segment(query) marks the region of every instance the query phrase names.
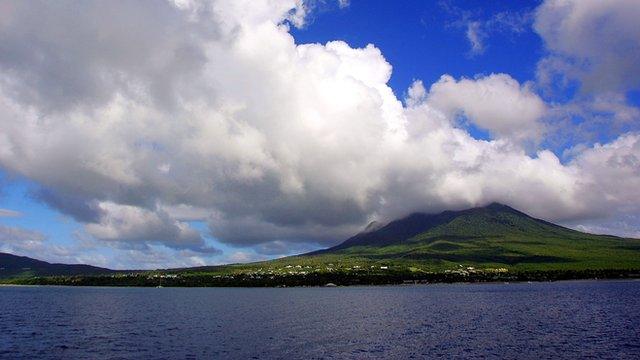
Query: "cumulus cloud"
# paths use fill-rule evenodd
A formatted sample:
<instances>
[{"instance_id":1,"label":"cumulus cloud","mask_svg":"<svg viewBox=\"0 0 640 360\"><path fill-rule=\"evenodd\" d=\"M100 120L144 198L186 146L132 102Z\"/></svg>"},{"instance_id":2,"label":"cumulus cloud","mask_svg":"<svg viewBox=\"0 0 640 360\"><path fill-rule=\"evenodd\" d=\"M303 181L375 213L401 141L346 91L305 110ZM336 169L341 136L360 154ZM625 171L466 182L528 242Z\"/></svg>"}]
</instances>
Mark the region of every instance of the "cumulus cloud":
<instances>
[{"instance_id":1,"label":"cumulus cloud","mask_svg":"<svg viewBox=\"0 0 640 360\"><path fill-rule=\"evenodd\" d=\"M22 251L31 251L35 249L41 249L46 238L42 233L36 231L19 228L0 225L0 243L2 251L7 252L14 249L18 249Z\"/></svg>"},{"instance_id":2,"label":"cumulus cloud","mask_svg":"<svg viewBox=\"0 0 640 360\"><path fill-rule=\"evenodd\" d=\"M427 95L427 91L424 86L422 80L414 80L413 82L407 91L407 94L405 98L405 102L409 107L413 107L420 104L425 101Z\"/></svg>"},{"instance_id":3,"label":"cumulus cloud","mask_svg":"<svg viewBox=\"0 0 640 360\"><path fill-rule=\"evenodd\" d=\"M87 232L98 239L110 241L118 241L133 244L140 243L157 242L175 249L190 249L202 252L216 253L220 251L206 246L205 242L200 233L190 227L187 223L173 219L169 214L161 210L153 211L133 206L116 204L109 202L102 202L98 205L103 214L97 223L87 223L86 228Z\"/></svg>"},{"instance_id":4,"label":"cumulus cloud","mask_svg":"<svg viewBox=\"0 0 640 360\"><path fill-rule=\"evenodd\" d=\"M434 107L442 111L450 117L454 117L458 114L464 115L467 119L479 127L489 131L497 137L508 138L518 141L540 138L543 128L540 120L545 114L547 108L543 100L533 92L528 84L521 85L507 74L491 74L491 75L474 79L463 78L457 81L452 76L444 75L435 83L430 88L427 101Z\"/></svg>"},{"instance_id":5,"label":"cumulus cloud","mask_svg":"<svg viewBox=\"0 0 640 360\"><path fill-rule=\"evenodd\" d=\"M610 91L625 91L631 89L637 89L640 85L640 29L637 25L637 20L640 16L640 8L636 0L605 1L591 0L548 0L536 9L534 28L543 39L551 54L539 63L539 78L546 83L553 81L555 73L572 80L578 80L585 91L605 92Z\"/></svg>"},{"instance_id":6,"label":"cumulus cloud","mask_svg":"<svg viewBox=\"0 0 640 360\"><path fill-rule=\"evenodd\" d=\"M0 225L0 252L15 254L24 256L28 256L53 262L59 262L76 263L80 262L76 255L69 247L53 244L47 241L47 236L39 231L18 227ZM99 263L98 258L94 257L92 263Z\"/></svg>"},{"instance_id":7,"label":"cumulus cloud","mask_svg":"<svg viewBox=\"0 0 640 360\"><path fill-rule=\"evenodd\" d=\"M640 207L636 204L640 203L640 193L636 190L640 185L640 134L627 134L608 144L598 144L584 151L572 161L570 165L581 169L584 176L581 181L587 184L591 190L583 195L594 198L587 202L596 203L599 199L615 203L622 207L638 211Z\"/></svg>"},{"instance_id":8,"label":"cumulus cloud","mask_svg":"<svg viewBox=\"0 0 640 360\"><path fill-rule=\"evenodd\" d=\"M567 98L567 89L579 89L567 100L554 106L552 119L558 131L553 142L581 142L592 144L603 137L614 137L626 132L640 130L640 116L637 106L628 101L629 92L640 89L640 33L635 20L640 14L640 9L635 1L565 1L547 0L535 10L534 29L543 39L547 53L538 61L536 74L538 86L548 98L560 94L560 98Z\"/></svg>"},{"instance_id":9,"label":"cumulus cloud","mask_svg":"<svg viewBox=\"0 0 640 360\"><path fill-rule=\"evenodd\" d=\"M9 1L3 2L0 20L0 61L3 70L0 79L4 91L10 92L14 98L24 103L37 103L40 111L68 111L72 108L83 107L89 111L110 101L117 94L135 97L139 88L145 87L145 94L164 106L172 105L177 99L175 91L181 82L188 81L204 63L205 57L198 43L203 39L216 36L216 25L195 24L189 20L187 12L178 10L167 2L159 2L153 6L132 2L126 4L108 1L85 2L81 1L68 1L58 2L36 1L31 3Z\"/></svg>"},{"instance_id":10,"label":"cumulus cloud","mask_svg":"<svg viewBox=\"0 0 640 360\"><path fill-rule=\"evenodd\" d=\"M99 2L3 2L0 28L0 167L38 183L36 198L83 223L85 231L101 241L157 252L157 246L172 247L199 264L201 254L214 251L188 221L206 221L214 237L232 245L261 245L264 253L281 252L283 245L306 243L332 245L359 230L373 219L389 220L413 211L438 211L502 201L551 220L572 220L595 216L594 207L605 209L625 204L625 197L610 188L628 189L636 179L602 178L596 175L618 162L608 160L614 153L628 160L640 151L630 144L636 135L577 153L573 162L564 165L553 152L541 148L527 154L520 143L537 139L545 131L539 120L545 115L546 105L529 87L504 74L457 80L446 75L427 89L418 81L408 91L405 107L388 85L392 68L375 45L353 48L341 40L320 44L296 44L288 29L303 24L306 10L301 1L245 1L186 1L161 3ZM458 122L460 116L493 134L491 140L476 139ZM147 260L164 259L167 253L161 252ZM136 14L144 14L141 25ZM612 154L596 156L597 151Z\"/></svg>"}]
</instances>

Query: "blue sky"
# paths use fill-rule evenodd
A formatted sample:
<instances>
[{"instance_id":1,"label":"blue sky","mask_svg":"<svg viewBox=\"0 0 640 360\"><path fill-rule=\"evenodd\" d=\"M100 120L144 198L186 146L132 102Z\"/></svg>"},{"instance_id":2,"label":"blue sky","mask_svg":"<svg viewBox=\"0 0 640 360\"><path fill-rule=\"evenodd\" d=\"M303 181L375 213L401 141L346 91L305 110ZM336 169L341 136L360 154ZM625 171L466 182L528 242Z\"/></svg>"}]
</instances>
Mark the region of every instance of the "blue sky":
<instances>
[{"instance_id":1,"label":"blue sky","mask_svg":"<svg viewBox=\"0 0 640 360\"><path fill-rule=\"evenodd\" d=\"M0 250L58 262L81 262L117 268L151 268L253 261L303 252L333 245L374 220L386 221L416 211L436 212L501 201L540 217L586 231L640 237L640 220L637 189L640 184L640 69L638 32L633 19L640 9L636 2L480 1L317 1L301 3L285 0L273 2L181 1L151 4L52 3L29 6L11 1L4 3L0 24L0 136ZM146 14L144 23L135 20L135 14ZM97 15L107 12L115 15L108 20ZM40 27L42 16L51 20Z\"/></svg>"},{"instance_id":2,"label":"blue sky","mask_svg":"<svg viewBox=\"0 0 640 360\"><path fill-rule=\"evenodd\" d=\"M465 34L467 21L488 21L494 16L501 13L518 14L525 18L538 5L539 1L521 2L489 2L485 1L443 2L406 1L401 5L387 1L352 1L349 7L340 10L330 6L324 11L318 11L306 27L292 31L298 43L316 42L323 43L334 40L342 40L356 47L363 47L370 43L378 47L394 68L389 85L401 96L416 78L430 84L438 80L441 75L446 73L457 77L496 72L507 73L521 82L531 80L535 75L537 60L543 55L542 40L531 30L530 19L522 23L522 33L501 25L489 30L482 55L472 53L469 42Z\"/></svg>"}]
</instances>

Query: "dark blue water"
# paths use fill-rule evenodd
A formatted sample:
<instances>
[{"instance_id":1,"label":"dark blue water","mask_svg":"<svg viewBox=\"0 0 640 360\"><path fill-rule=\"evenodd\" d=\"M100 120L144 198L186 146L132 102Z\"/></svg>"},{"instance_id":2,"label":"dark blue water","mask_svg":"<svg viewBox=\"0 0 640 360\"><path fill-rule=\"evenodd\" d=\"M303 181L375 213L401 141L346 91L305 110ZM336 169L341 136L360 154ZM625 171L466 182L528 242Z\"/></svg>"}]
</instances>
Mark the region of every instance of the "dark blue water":
<instances>
[{"instance_id":1,"label":"dark blue water","mask_svg":"<svg viewBox=\"0 0 640 360\"><path fill-rule=\"evenodd\" d=\"M235 358L239 359L380 358L513 358L524 359L567 358L640 359L640 282L585 281L581 282L373 287L265 289L199 288L84 288L62 287L0 287L0 359L170 359Z\"/></svg>"}]
</instances>

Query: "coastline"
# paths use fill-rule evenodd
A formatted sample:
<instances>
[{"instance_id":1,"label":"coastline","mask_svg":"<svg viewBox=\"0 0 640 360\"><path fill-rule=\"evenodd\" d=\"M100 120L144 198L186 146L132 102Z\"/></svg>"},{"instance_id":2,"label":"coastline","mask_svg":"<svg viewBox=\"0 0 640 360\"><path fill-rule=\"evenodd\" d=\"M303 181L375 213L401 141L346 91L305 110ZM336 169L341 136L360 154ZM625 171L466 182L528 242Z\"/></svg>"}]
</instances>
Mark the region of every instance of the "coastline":
<instances>
[{"instance_id":1,"label":"coastline","mask_svg":"<svg viewBox=\"0 0 640 360\"><path fill-rule=\"evenodd\" d=\"M400 273L382 274L364 274L322 273L309 276L286 275L267 278L257 278L251 275L243 274L216 275L206 274L172 274L170 278L147 274L127 274L91 276L62 276L9 279L0 279L0 286L63 286L86 287L217 287L269 288L296 287L373 286L402 286L444 284L514 283L571 281L626 280L640 280L640 269L608 269L606 270L557 270L523 271L498 274L481 272L470 274L443 273L415 274Z\"/></svg>"},{"instance_id":2,"label":"coastline","mask_svg":"<svg viewBox=\"0 0 640 360\"><path fill-rule=\"evenodd\" d=\"M409 287L448 286L461 285L469 286L480 285L511 285L555 283L590 282L640 282L640 277L630 277L628 278L596 278L574 279L539 281L511 281L507 282L501 281L471 282L452 282L405 284L372 284L338 285L334 286L320 285L282 286L200 286L196 287L192 286L165 286L159 287L155 286L132 286L110 285L69 285L47 284L20 284L0 283L0 288L11 288L15 287L26 288L108 288L131 289L138 289L157 288L162 289L166 288L171 289L292 289L315 288L362 288L373 287L377 288L394 287L402 288Z\"/></svg>"}]
</instances>

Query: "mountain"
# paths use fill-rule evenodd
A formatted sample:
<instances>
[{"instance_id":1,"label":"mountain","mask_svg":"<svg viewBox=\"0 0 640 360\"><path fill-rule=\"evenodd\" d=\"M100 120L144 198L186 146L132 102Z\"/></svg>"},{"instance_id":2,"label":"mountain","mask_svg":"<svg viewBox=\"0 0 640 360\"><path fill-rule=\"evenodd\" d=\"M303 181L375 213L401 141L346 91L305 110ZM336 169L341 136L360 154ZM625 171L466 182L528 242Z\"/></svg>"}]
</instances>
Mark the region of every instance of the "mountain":
<instances>
[{"instance_id":1,"label":"mountain","mask_svg":"<svg viewBox=\"0 0 640 360\"><path fill-rule=\"evenodd\" d=\"M362 232L331 248L320 251L329 253L360 246L371 247L382 247L403 244L407 245L421 243L425 240L466 240L482 237L502 237L515 234L525 236L546 232L550 234L570 236L582 233L566 228L541 220L533 218L508 206L498 203L493 203L487 206L459 211L446 211L436 214L415 213L380 227L374 231L367 231L370 225Z\"/></svg>"},{"instance_id":2,"label":"mountain","mask_svg":"<svg viewBox=\"0 0 640 360\"><path fill-rule=\"evenodd\" d=\"M90 275L114 273L114 270L87 265L79 264L68 265L66 264L54 264L39 260L23 256L19 256L6 253L0 253L0 278L32 277L35 276L51 276L74 275Z\"/></svg>"},{"instance_id":3,"label":"mountain","mask_svg":"<svg viewBox=\"0 0 640 360\"><path fill-rule=\"evenodd\" d=\"M487 206L458 211L446 211L436 214L415 213L373 230L360 233L333 247L303 255L317 259L343 257L382 261L413 263L434 270L452 268L461 264L477 266L508 267L526 269L557 269L640 268L640 240L584 233L535 218L503 204L493 203Z\"/></svg>"}]
</instances>

